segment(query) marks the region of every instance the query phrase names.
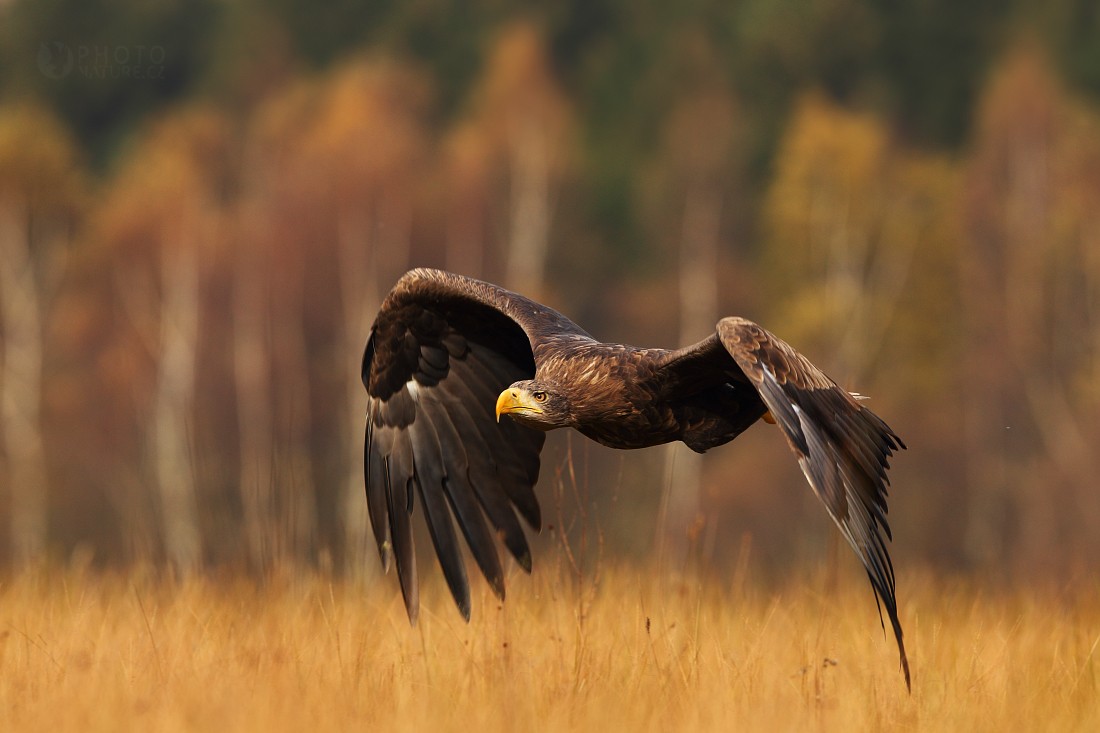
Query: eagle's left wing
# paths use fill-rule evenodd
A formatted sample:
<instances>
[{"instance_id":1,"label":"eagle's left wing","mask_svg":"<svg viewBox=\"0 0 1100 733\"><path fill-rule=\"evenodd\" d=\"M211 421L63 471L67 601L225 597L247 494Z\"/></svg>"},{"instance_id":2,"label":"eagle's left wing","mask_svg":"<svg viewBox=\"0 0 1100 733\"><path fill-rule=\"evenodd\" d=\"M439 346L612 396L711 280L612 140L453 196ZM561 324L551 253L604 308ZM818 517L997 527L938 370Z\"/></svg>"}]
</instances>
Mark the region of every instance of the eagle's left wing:
<instances>
[{"instance_id":1,"label":"eagle's left wing","mask_svg":"<svg viewBox=\"0 0 1100 733\"><path fill-rule=\"evenodd\" d=\"M895 432L881 419L785 342L750 320L732 317L720 320L715 333L699 343L667 354L662 365L662 377L675 388L725 382L736 386L746 379L783 433L811 487L863 564L874 590L890 618L897 641L907 687L911 681L897 609L894 572L886 542L892 535L886 518L889 457L905 445ZM751 419L760 414L743 395L744 410Z\"/></svg>"},{"instance_id":2,"label":"eagle's left wing","mask_svg":"<svg viewBox=\"0 0 1100 733\"><path fill-rule=\"evenodd\" d=\"M910 673L897 611L894 571L885 540L892 536L886 517L889 456L906 446L891 427L789 345L750 320L728 317L718 323L717 332L722 344L756 388L797 457L805 477L864 566L874 590L885 607L895 633L907 688L910 684Z\"/></svg>"}]
</instances>

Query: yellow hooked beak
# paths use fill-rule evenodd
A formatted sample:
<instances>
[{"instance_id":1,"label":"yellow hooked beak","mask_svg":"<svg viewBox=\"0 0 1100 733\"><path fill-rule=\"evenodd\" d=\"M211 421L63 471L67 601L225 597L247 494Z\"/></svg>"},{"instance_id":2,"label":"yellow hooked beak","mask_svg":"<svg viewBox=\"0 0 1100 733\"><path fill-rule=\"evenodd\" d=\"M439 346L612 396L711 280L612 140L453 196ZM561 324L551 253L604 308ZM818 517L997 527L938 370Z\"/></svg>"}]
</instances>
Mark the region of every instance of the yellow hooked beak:
<instances>
[{"instance_id":1,"label":"yellow hooked beak","mask_svg":"<svg viewBox=\"0 0 1100 733\"><path fill-rule=\"evenodd\" d=\"M500 394L497 401L495 411L498 423L502 414L513 413L543 413L542 409L538 407L531 395L525 390L510 387Z\"/></svg>"}]
</instances>

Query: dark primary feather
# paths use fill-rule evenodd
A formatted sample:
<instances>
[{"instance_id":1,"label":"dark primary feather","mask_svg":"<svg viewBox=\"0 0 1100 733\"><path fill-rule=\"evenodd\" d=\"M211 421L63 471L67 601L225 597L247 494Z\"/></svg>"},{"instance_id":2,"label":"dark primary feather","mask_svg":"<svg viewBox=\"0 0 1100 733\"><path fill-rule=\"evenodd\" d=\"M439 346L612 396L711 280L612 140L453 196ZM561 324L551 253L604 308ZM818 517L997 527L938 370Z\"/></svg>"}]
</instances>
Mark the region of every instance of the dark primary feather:
<instances>
[{"instance_id":1,"label":"dark primary feather","mask_svg":"<svg viewBox=\"0 0 1100 733\"><path fill-rule=\"evenodd\" d=\"M433 270L414 270L402 277L382 305L363 356L362 378L368 394L365 452L365 472L369 514L384 568L395 562L408 614L414 621L418 611L417 569L411 522L415 499L419 495L432 541L450 590L465 618L470 612L468 581L452 516L491 587L502 598L504 594L503 573L493 538L497 533L522 567L531 570L531 553L515 512L538 530L541 512L532 489L538 476L543 433L523 429L509 421L498 425L492 408L498 393L514 381L535 375L534 351L549 347L563 335L588 336L557 312L489 284Z\"/></svg>"},{"instance_id":2,"label":"dark primary feather","mask_svg":"<svg viewBox=\"0 0 1100 733\"><path fill-rule=\"evenodd\" d=\"M718 339L760 393L795 454L809 483L863 564L878 599L885 605L897 642L907 687L910 683L910 674L897 607L893 566L884 540L892 535L886 519L889 457L905 443L879 418L787 344L751 321L727 317L718 324Z\"/></svg>"},{"instance_id":3,"label":"dark primary feather","mask_svg":"<svg viewBox=\"0 0 1100 733\"><path fill-rule=\"evenodd\" d=\"M660 374L675 389L683 389L682 384L705 384L707 379L725 378L736 387L744 379L761 402L761 415L765 407L777 421L809 484L865 567L877 600L885 607L898 645L901 664L908 688L910 675L897 608L893 567L885 541L892 536L886 518L889 457L905 443L880 419L785 342L751 321L740 318L721 319L714 334L697 344L666 354Z\"/></svg>"},{"instance_id":4,"label":"dark primary feather","mask_svg":"<svg viewBox=\"0 0 1100 733\"><path fill-rule=\"evenodd\" d=\"M752 322L738 318L723 318L713 335L695 345L672 351L600 343L558 312L494 285L438 271L421 269L403 275L381 307L363 355L362 378L368 392L365 467L369 515L385 569L395 563L409 617L415 622L418 606L417 570L411 520L417 495L445 578L463 616L470 618L469 586L455 524L494 592L504 598L503 573L494 538L498 537L520 565L530 572L532 556L517 514L538 530L541 518L534 490L544 434L509 419L495 422L494 405L498 394L514 383L532 381L556 390L569 407L568 420L543 427L572 426L594 440L616 448L636 448L679 440L700 452L730 441L768 412L775 418L811 487L858 556L893 627L908 687L909 671L897 609L893 568L886 544L891 532L886 520L889 456L905 445L885 423L784 342Z\"/></svg>"}]
</instances>

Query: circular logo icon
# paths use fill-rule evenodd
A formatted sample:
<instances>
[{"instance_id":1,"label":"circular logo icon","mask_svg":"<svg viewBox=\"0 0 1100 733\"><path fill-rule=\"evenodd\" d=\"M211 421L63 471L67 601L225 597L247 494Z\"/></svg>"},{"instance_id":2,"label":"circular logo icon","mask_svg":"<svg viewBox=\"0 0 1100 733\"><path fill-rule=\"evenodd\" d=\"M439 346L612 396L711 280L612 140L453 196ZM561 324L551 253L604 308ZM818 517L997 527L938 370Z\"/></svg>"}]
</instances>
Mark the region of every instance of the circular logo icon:
<instances>
[{"instance_id":1,"label":"circular logo icon","mask_svg":"<svg viewBox=\"0 0 1100 733\"><path fill-rule=\"evenodd\" d=\"M68 76L72 71L74 64L74 55L71 48L67 45L57 41L48 43L41 42L37 57L38 67L43 75L52 79L59 80Z\"/></svg>"}]
</instances>

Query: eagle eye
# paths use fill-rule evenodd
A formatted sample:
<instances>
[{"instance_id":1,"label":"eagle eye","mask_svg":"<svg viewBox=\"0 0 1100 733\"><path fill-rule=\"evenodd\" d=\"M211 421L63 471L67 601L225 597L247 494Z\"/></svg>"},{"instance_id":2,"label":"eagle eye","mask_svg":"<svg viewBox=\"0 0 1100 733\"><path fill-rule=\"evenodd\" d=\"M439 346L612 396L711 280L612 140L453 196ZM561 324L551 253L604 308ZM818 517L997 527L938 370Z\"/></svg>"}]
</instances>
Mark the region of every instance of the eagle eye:
<instances>
[{"instance_id":1,"label":"eagle eye","mask_svg":"<svg viewBox=\"0 0 1100 733\"><path fill-rule=\"evenodd\" d=\"M536 402L542 403L546 401L548 396L546 392L540 390L532 392L532 396Z\"/></svg>"}]
</instances>

